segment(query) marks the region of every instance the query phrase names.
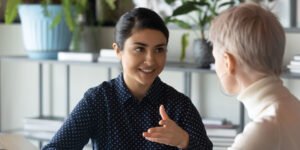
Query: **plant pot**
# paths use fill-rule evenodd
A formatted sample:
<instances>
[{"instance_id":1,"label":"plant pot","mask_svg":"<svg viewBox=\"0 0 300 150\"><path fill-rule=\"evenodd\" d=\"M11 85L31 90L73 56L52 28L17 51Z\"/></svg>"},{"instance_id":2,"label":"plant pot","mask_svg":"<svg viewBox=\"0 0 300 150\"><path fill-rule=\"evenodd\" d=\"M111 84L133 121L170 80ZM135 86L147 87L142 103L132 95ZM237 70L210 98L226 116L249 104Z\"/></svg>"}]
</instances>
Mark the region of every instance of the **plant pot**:
<instances>
[{"instance_id":1,"label":"plant pot","mask_svg":"<svg viewBox=\"0 0 300 150\"><path fill-rule=\"evenodd\" d=\"M44 9L42 5L36 4L25 4L19 6L18 9L21 21L22 30L23 34L23 38L25 47L28 53L29 58L36 59L57 59L57 53L60 51L68 51L71 39L71 33L66 24L63 17L58 25L52 28L51 27L53 20L57 14L63 12L61 5L46 5L49 13L49 17L44 15Z\"/></svg>"},{"instance_id":2,"label":"plant pot","mask_svg":"<svg viewBox=\"0 0 300 150\"><path fill-rule=\"evenodd\" d=\"M203 39L195 39L193 43L193 54L195 63L201 68L210 68L210 64L214 62L214 59L212 53L212 48L210 44L209 44L207 40Z\"/></svg>"}]
</instances>

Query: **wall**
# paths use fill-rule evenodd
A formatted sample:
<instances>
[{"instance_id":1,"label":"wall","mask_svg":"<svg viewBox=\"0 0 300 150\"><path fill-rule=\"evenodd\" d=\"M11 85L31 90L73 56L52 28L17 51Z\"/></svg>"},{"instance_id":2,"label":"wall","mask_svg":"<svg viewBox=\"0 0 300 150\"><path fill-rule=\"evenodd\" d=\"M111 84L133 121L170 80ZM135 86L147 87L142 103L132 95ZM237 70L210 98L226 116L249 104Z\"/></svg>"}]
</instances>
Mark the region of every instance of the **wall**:
<instances>
[{"instance_id":1,"label":"wall","mask_svg":"<svg viewBox=\"0 0 300 150\"><path fill-rule=\"evenodd\" d=\"M22 128L22 117L34 116L38 114L38 64L31 62L13 62L1 61L1 125L3 130ZM215 73L193 73L192 78L192 94L191 98L197 108L203 117L209 117L226 118L238 124L239 110L239 104L235 98L227 96L222 92ZM52 114L60 116L65 116L66 112L65 110L66 106L65 100L66 96L66 77L64 65L44 65L44 93L43 97L45 101L44 106L44 114ZM85 91L90 87L95 86L107 79L107 70L101 67L81 65L75 65L71 67L71 108L73 108L82 97ZM22 42L22 33L19 25L0 25L0 56L11 55L25 55L24 46ZM191 40L195 37L193 31L188 31L176 29L171 29L168 51L168 60L178 60L179 56L180 38L182 33L189 32ZM284 62L286 65L294 54L300 53L298 41L300 34L296 33L287 33L287 43L286 52L284 58ZM173 86L183 93L183 73L172 71L165 71L160 75L162 80ZM110 48L113 37L113 28L103 28L98 30L98 48ZM296 92L300 85L298 80L284 80L286 85L299 97ZM192 53L189 49L187 52L187 60L192 61ZM113 69L113 76L117 76L119 69ZM53 103L50 103L50 99L53 99Z\"/></svg>"}]
</instances>

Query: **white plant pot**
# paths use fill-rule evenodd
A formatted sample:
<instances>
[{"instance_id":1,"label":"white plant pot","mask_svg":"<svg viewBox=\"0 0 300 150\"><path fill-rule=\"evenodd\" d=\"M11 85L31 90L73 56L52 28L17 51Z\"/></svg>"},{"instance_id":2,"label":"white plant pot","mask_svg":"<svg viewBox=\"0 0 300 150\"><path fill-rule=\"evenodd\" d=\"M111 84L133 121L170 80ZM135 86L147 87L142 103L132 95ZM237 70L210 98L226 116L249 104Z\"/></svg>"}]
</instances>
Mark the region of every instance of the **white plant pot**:
<instances>
[{"instance_id":1,"label":"white plant pot","mask_svg":"<svg viewBox=\"0 0 300 150\"><path fill-rule=\"evenodd\" d=\"M57 59L57 53L60 51L68 51L72 35L65 22L63 17L59 24L56 27L52 28L51 27L53 20L58 13L63 13L61 5L48 5L47 8L49 12L50 16L44 16L44 9L42 5L36 4L26 4L18 6L19 12L23 34L23 38L25 47L28 53L29 58L36 59Z\"/></svg>"}]
</instances>

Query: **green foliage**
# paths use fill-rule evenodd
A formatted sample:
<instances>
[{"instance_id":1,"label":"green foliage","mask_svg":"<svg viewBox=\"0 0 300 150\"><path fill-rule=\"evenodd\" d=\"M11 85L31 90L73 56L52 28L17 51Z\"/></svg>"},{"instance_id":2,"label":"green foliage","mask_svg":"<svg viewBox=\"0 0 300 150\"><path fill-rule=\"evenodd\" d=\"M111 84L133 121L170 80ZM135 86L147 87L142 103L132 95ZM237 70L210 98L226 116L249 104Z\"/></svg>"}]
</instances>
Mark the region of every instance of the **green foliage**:
<instances>
[{"instance_id":1,"label":"green foliage","mask_svg":"<svg viewBox=\"0 0 300 150\"><path fill-rule=\"evenodd\" d=\"M178 25L180 27L186 29L192 29L192 27L197 27L197 29L199 29L201 33L199 34L201 39L206 39L204 33L205 27L207 27L210 23L214 16L218 15L217 11L221 8L227 6L231 6L235 4L236 3L232 0L223 2L219 0L181 0L182 4L173 11L173 14L165 19L166 23L174 23ZM183 20L178 20L177 16L188 16L192 22L182 21ZM174 0L165 0L168 4L172 4L176 1ZM193 18L193 16L191 16L191 13L195 13L197 14L196 18Z\"/></svg>"},{"instance_id":2,"label":"green foliage","mask_svg":"<svg viewBox=\"0 0 300 150\"><path fill-rule=\"evenodd\" d=\"M183 62L186 56L185 57L187 47L189 43L188 37L189 35L190 34L187 33L183 34L183 35L181 39L181 46L182 50L180 58L180 61Z\"/></svg>"},{"instance_id":3,"label":"green foliage","mask_svg":"<svg viewBox=\"0 0 300 150\"><path fill-rule=\"evenodd\" d=\"M111 10L115 10L116 9L116 5L115 4L116 0L105 0L107 4Z\"/></svg>"},{"instance_id":4,"label":"green foliage","mask_svg":"<svg viewBox=\"0 0 300 150\"><path fill-rule=\"evenodd\" d=\"M167 23L171 23L175 24L179 27L185 29L192 29L196 28L196 30L200 30L200 34L194 30L192 30L196 32L196 36L200 38L201 39L206 39L204 32L206 27L209 26L210 23L214 17L218 15L218 10L223 7L227 6L231 6L235 4L234 0L223 1L219 0L181 0L182 4L173 11L172 15L165 18L165 22ZM186 33L182 35L181 42L181 55L180 59L182 62L185 58L185 53L189 42L188 41L188 34ZM190 20L188 21L184 21L177 18L181 16L185 16ZM170 5L175 4L173 3L177 0L166 0L164 1ZM194 13L194 16L191 14Z\"/></svg>"},{"instance_id":5,"label":"green foliage","mask_svg":"<svg viewBox=\"0 0 300 150\"><path fill-rule=\"evenodd\" d=\"M52 28L59 24L61 21L63 15L65 18L65 20L70 30L70 31L74 31L77 25L76 18L79 14L83 14L86 11L88 3L88 0L38 0L40 1L35 1L35 3L40 3L44 9L43 13L45 16L49 16L49 11L48 13L47 7L49 4L56 3L61 3L63 8L63 11L56 16L55 16L53 21L51 25ZM17 9L18 5L26 1L27 0L8 0L6 5L5 14L5 24L9 24L13 22L17 16Z\"/></svg>"},{"instance_id":6,"label":"green foliage","mask_svg":"<svg viewBox=\"0 0 300 150\"><path fill-rule=\"evenodd\" d=\"M17 16L17 8L18 4L22 1L20 0L11 0L7 1L5 12L5 22L8 23L12 23L15 19Z\"/></svg>"}]
</instances>

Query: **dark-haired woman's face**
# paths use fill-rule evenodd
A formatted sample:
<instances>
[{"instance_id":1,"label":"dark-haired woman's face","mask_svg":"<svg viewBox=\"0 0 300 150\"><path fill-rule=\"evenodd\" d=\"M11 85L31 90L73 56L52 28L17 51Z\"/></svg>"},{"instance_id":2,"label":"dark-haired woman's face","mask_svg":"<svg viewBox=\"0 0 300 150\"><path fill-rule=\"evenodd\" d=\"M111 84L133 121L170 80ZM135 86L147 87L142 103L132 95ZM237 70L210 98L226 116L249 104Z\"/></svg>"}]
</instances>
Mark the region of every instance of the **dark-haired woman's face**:
<instances>
[{"instance_id":1,"label":"dark-haired woman's face","mask_svg":"<svg viewBox=\"0 0 300 150\"><path fill-rule=\"evenodd\" d=\"M157 30L146 29L136 31L125 41L123 50L117 52L118 56L122 63L124 79L127 85L127 86L140 87L140 86L147 87L151 86L154 80L162 71L165 65L166 60L167 46L167 40L163 33Z\"/></svg>"}]
</instances>

